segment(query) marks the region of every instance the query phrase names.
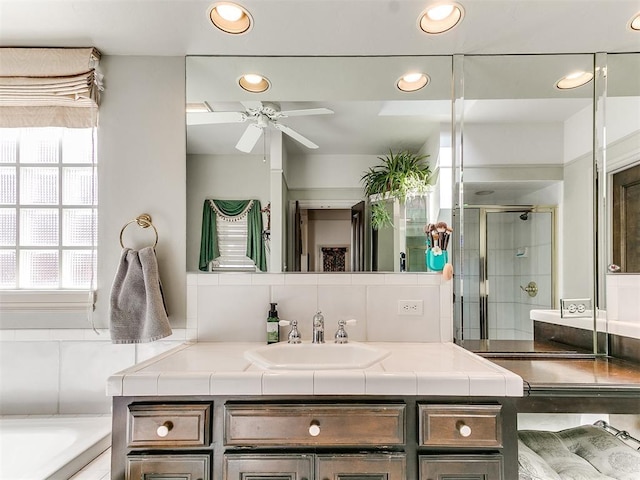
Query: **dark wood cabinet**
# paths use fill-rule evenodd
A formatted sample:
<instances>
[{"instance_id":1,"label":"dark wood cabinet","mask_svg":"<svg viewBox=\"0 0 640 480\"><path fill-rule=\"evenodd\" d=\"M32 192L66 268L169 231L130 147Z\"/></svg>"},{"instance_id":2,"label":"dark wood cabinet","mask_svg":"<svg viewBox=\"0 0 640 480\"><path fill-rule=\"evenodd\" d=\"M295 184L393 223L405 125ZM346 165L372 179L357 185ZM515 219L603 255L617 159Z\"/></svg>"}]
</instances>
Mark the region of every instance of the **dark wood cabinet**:
<instances>
[{"instance_id":1,"label":"dark wood cabinet","mask_svg":"<svg viewBox=\"0 0 640 480\"><path fill-rule=\"evenodd\" d=\"M137 480L209 480L212 478L211 473L211 456L208 454L144 454L127 456L126 461L126 479Z\"/></svg>"},{"instance_id":2,"label":"dark wood cabinet","mask_svg":"<svg viewBox=\"0 0 640 480\"><path fill-rule=\"evenodd\" d=\"M420 456L419 463L419 480L502 480L505 478L503 474L503 459L501 455L458 455L426 455Z\"/></svg>"},{"instance_id":3,"label":"dark wood cabinet","mask_svg":"<svg viewBox=\"0 0 640 480\"><path fill-rule=\"evenodd\" d=\"M114 397L112 445L112 480L456 480L510 480L517 477L517 440L515 403L510 398L458 398L394 396L360 397L253 397Z\"/></svg>"}]
</instances>

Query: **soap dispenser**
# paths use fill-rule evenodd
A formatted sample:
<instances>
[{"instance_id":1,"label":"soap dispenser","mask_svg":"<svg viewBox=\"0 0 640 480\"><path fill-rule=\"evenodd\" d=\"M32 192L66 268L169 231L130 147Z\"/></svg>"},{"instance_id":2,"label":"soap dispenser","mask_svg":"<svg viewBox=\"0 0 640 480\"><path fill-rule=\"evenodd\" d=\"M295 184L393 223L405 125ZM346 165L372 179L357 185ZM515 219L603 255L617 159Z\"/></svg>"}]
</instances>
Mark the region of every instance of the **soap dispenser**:
<instances>
[{"instance_id":1,"label":"soap dispenser","mask_svg":"<svg viewBox=\"0 0 640 480\"><path fill-rule=\"evenodd\" d=\"M270 303L271 308L268 313L267 324L267 344L278 343L279 341L279 322L278 313L276 309L277 303Z\"/></svg>"}]
</instances>

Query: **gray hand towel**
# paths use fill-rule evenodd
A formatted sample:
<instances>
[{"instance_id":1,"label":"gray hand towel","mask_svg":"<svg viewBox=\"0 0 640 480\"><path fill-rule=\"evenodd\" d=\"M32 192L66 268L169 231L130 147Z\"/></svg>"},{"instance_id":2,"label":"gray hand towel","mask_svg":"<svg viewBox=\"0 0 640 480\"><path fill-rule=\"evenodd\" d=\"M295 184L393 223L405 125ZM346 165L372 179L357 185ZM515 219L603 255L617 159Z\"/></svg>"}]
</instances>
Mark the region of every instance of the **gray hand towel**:
<instances>
[{"instance_id":1,"label":"gray hand towel","mask_svg":"<svg viewBox=\"0 0 640 480\"><path fill-rule=\"evenodd\" d=\"M120 261L112 287L110 301L110 330L112 342L118 344L151 342L171 335L172 331L169 323L159 276L157 261L153 247L145 247L138 251L127 248L122 249Z\"/></svg>"}]
</instances>

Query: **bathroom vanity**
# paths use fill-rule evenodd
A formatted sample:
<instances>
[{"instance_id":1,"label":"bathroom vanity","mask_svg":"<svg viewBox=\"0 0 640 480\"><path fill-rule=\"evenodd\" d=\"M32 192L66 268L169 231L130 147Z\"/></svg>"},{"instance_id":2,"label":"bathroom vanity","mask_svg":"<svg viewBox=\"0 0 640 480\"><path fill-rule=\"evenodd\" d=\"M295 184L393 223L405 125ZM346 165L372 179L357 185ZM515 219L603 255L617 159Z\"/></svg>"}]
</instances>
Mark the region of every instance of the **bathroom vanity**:
<instances>
[{"instance_id":1,"label":"bathroom vanity","mask_svg":"<svg viewBox=\"0 0 640 480\"><path fill-rule=\"evenodd\" d=\"M264 345L255 343L198 343L185 345L110 377L107 391L113 398L112 479L171 479L180 478L225 480L258 479L347 479L432 480L457 476L467 479L501 480L517 478L516 399L524 394L521 377L451 343L366 343L366 349L376 349L383 358L368 366L349 367L347 357L340 366L322 370L317 363L307 368L299 357L297 366L249 361ZM293 345L278 344L278 348L297 348ZM334 344L312 346L322 349Z\"/></svg>"}]
</instances>

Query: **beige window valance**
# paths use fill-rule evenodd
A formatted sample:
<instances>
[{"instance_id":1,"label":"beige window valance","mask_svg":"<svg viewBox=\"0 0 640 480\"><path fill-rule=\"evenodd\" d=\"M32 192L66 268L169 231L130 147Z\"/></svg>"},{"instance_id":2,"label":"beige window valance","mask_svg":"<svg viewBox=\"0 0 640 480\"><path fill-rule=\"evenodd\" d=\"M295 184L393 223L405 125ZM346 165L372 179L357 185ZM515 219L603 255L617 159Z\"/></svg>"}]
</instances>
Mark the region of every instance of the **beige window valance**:
<instances>
[{"instance_id":1,"label":"beige window valance","mask_svg":"<svg viewBox=\"0 0 640 480\"><path fill-rule=\"evenodd\" d=\"M51 127L85 128L97 126L97 115L100 93L103 89L102 84L102 76L97 69L101 53L95 48L22 48L2 47L0 51L0 127Z\"/></svg>"}]
</instances>

